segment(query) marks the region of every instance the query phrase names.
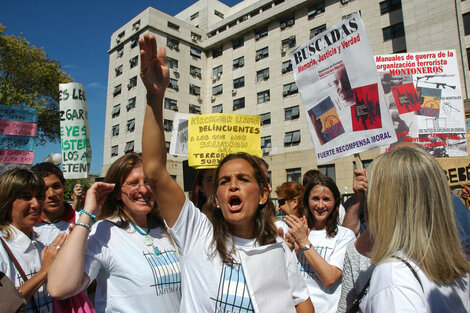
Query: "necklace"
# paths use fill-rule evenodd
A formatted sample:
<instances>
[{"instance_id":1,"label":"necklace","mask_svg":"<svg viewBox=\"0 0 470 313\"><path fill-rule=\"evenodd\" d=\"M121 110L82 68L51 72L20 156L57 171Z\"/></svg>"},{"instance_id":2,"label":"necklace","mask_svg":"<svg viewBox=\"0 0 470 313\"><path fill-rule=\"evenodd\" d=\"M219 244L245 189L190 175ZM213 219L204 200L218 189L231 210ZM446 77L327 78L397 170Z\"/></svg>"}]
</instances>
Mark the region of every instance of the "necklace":
<instances>
[{"instance_id":1,"label":"necklace","mask_svg":"<svg viewBox=\"0 0 470 313\"><path fill-rule=\"evenodd\" d=\"M137 226L132 222L129 221L129 222L138 233L143 236L143 239L142 240L144 244L145 245L150 247L151 245L154 252L157 256L161 254L161 253L158 247L157 248L154 244L153 238L149 235L151 228L149 227L146 232L145 232Z\"/></svg>"}]
</instances>

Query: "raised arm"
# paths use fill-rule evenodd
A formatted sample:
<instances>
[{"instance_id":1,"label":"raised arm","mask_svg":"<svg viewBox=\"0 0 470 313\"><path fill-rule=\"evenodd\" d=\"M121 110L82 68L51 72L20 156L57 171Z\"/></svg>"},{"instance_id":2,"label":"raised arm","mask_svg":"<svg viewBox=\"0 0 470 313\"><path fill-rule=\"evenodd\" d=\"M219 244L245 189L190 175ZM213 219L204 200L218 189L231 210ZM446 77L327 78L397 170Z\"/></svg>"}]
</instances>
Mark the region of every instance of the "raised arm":
<instances>
[{"instance_id":1,"label":"raised arm","mask_svg":"<svg viewBox=\"0 0 470 313\"><path fill-rule=\"evenodd\" d=\"M163 128L163 98L167 87L169 83L169 69L166 62L166 52L163 47L157 52L156 40L154 36L150 36L146 34L143 38L139 39L141 62L141 78L147 90L147 104L144 121L142 140L142 152L144 171L147 178L151 183L153 190L155 196L161 212L166 221L167 225L171 227L175 224L178 218L185 201L185 196L183 191L170 175L166 168L166 150L164 133Z\"/></svg>"},{"instance_id":2,"label":"raised arm","mask_svg":"<svg viewBox=\"0 0 470 313\"><path fill-rule=\"evenodd\" d=\"M60 251L53 264L51 265L48 276L48 291L53 298L64 299L76 294L85 288L88 284L89 278L84 272L84 263L87 239L90 231L82 225L91 225L93 222L90 216L86 214L82 214L77 223L71 232L67 241ZM87 194L85 202L84 210L93 214L97 215L106 197L114 188L114 184L99 182L92 185Z\"/></svg>"},{"instance_id":3,"label":"raised arm","mask_svg":"<svg viewBox=\"0 0 470 313\"><path fill-rule=\"evenodd\" d=\"M361 212L362 207L366 206L366 196L368 182L367 178L365 174L365 170L354 170L355 177L353 183L354 196L350 203L352 203L346 209L346 214L343 221L343 226L348 228L352 230L357 237L360 231L361 222L360 218Z\"/></svg>"}]
</instances>

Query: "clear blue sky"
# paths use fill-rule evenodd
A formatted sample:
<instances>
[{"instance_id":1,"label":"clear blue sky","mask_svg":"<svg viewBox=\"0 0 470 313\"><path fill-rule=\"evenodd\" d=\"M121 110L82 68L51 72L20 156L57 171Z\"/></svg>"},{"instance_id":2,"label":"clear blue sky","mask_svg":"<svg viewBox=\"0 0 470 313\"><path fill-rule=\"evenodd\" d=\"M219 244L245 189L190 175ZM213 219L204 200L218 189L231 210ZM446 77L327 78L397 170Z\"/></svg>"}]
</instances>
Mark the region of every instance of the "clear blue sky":
<instances>
[{"instance_id":1,"label":"clear blue sky","mask_svg":"<svg viewBox=\"0 0 470 313\"><path fill-rule=\"evenodd\" d=\"M37 47L43 47L49 58L58 60L66 72L70 74L76 82L82 83L87 93L87 100L89 108L89 118L91 133L91 142L93 154L91 169L91 174L101 174L103 155L107 79L108 75L108 50L112 33L148 7L153 7L173 16L198 1L194 0L159 1L139 0L115 0L111 1L97 0L66 1L52 0L4 0L0 5L0 21L6 28L6 34L20 35ZM36 147L34 163L40 162L50 153L61 153L60 144L48 144L44 146ZM230 7L242 1L241 0L221 0Z\"/></svg>"}]
</instances>

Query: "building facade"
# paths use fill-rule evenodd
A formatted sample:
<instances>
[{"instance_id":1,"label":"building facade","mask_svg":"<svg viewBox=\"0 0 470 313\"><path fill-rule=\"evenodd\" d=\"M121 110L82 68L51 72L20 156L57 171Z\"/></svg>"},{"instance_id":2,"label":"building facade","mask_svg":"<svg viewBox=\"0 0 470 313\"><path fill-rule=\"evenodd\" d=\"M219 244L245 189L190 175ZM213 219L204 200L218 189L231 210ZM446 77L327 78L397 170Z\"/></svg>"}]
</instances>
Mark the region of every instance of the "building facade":
<instances>
[{"instance_id":1,"label":"building facade","mask_svg":"<svg viewBox=\"0 0 470 313\"><path fill-rule=\"evenodd\" d=\"M145 32L156 36L158 45L166 47L168 63L170 67L170 84L164 99L164 122L166 142L169 147L174 112L193 113L225 113L254 114L261 116L261 141L263 156L270 166L271 183L274 188L288 180L300 180L303 173L312 168L317 168L335 179L342 193L352 193L353 157L343 159L318 167L300 96L294 81L289 52L322 31L336 24L344 17L355 11L360 11L374 55L452 49L457 51L464 99L468 98L470 38L464 35L470 32L470 9L470 1L432 0L245 0L231 8L216 0L201 0L173 17L154 8L148 8L111 35L109 54L109 70L103 164L103 176L113 161L128 151L141 152L141 137L145 107L145 88L139 77L140 66L138 40ZM183 187L183 157L168 155L168 170ZM366 164L380 152L376 149L360 154Z\"/></svg>"}]
</instances>

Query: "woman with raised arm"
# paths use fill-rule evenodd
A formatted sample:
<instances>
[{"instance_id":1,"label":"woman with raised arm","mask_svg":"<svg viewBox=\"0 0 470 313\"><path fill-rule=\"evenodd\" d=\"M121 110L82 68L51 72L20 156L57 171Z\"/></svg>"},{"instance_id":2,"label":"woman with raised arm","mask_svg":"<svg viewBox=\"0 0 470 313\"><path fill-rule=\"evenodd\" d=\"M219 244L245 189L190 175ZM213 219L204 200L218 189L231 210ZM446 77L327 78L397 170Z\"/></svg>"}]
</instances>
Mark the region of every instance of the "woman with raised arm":
<instances>
[{"instance_id":1,"label":"woman with raised arm","mask_svg":"<svg viewBox=\"0 0 470 313\"><path fill-rule=\"evenodd\" d=\"M53 312L52 298L47 294L46 283L49 269L57 254L65 242L67 236L63 233L58 235L49 246L44 247L37 239L37 235L32 228L39 222L44 205L45 187L43 179L29 169L15 168L4 173L0 179L0 239L3 243L0 247L0 271L6 274L18 290L28 301L28 312ZM22 271L27 276L23 278Z\"/></svg>"},{"instance_id":2,"label":"woman with raised arm","mask_svg":"<svg viewBox=\"0 0 470 313\"><path fill-rule=\"evenodd\" d=\"M143 150L144 170L154 189L157 202L180 252L182 268L183 294L180 312L262 312L265 307L271 305L269 312L313 312L313 307L297 266L295 256L277 235L272 214L273 205L269 197L268 183L255 157L242 153L228 156L222 160L216 171L214 181L214 193L210 198L206 216L187 199L182 190L171 177L166 169L166 152L162 121L163 117L162 108L164 94L169 78L165 49L161 47L157 54L155 37L146 35L139 41L141 52L141 77L147 89L147 106L143 134ZM263 256L272 256L264 266L257 266L258 273L253 274L252 260L263 260ZM262 289L256 289L260 284L270 285L275 292L268 294ZM246 251L251 251L256 257L247 256ZM277 271L272 273L274 266L277 266Z\"/></svg>"},{"instance_id":3,"label":"woman with raised arm","mask_svg":"<svg viewBox=\"0 0 470 313\"><path fill-rule=\"evenodd\" d=\"M378 157L367 169L368 187L367 199L368 215L368 227L374 240L371 256L372 264L376 266L371 278L368 292L360 305L360 311L369 313L408 312L470 312L468 281L468 273L470 269L470 262L466 259L458 237L450 191L444 172L434 159L423 148L412 146L400 146Z\"/></svg>"},{"instance_id":4,"label":"woman with raised arm","mask_svg":"<svg viewBox=\"0 0 470 313\"><path fill-rule=\"evenodd\" d=\"M107 173L103 183L95 183L87 192L84 209L66 244L51 268L48 289L52 297L63 299L76 294L88 286L96 278L97 284L95 299L96 312L157 312L174 313L178 312L181 297L179 261L173 243L159 214L153 193L144 175L141 157L135 153L127 153L112 164ZM91 227L96 217L101 220Z\"/></svg>"},{"instance_id":5,"label":"woman with raised arm","mask_svg":"<svg viewBox=\"0 0 470 313\"><path fill-rule=\"evenodd\" d=\"M298 252L298 258L302 275L307 285L311 299L319 312L330 313L336 312L341 292L341 281L343 265L346 249L349 243L355 241L355 234L350 230L338 225L339 208L341 196L335 182L329 177L325 175L320 175L307 184L303 198L303 205L307 208L306 219L291 215L283 218L290 228L285 237L289 240L295 240L296 245L300 248Z\"/></svg>"}]
</instances>

